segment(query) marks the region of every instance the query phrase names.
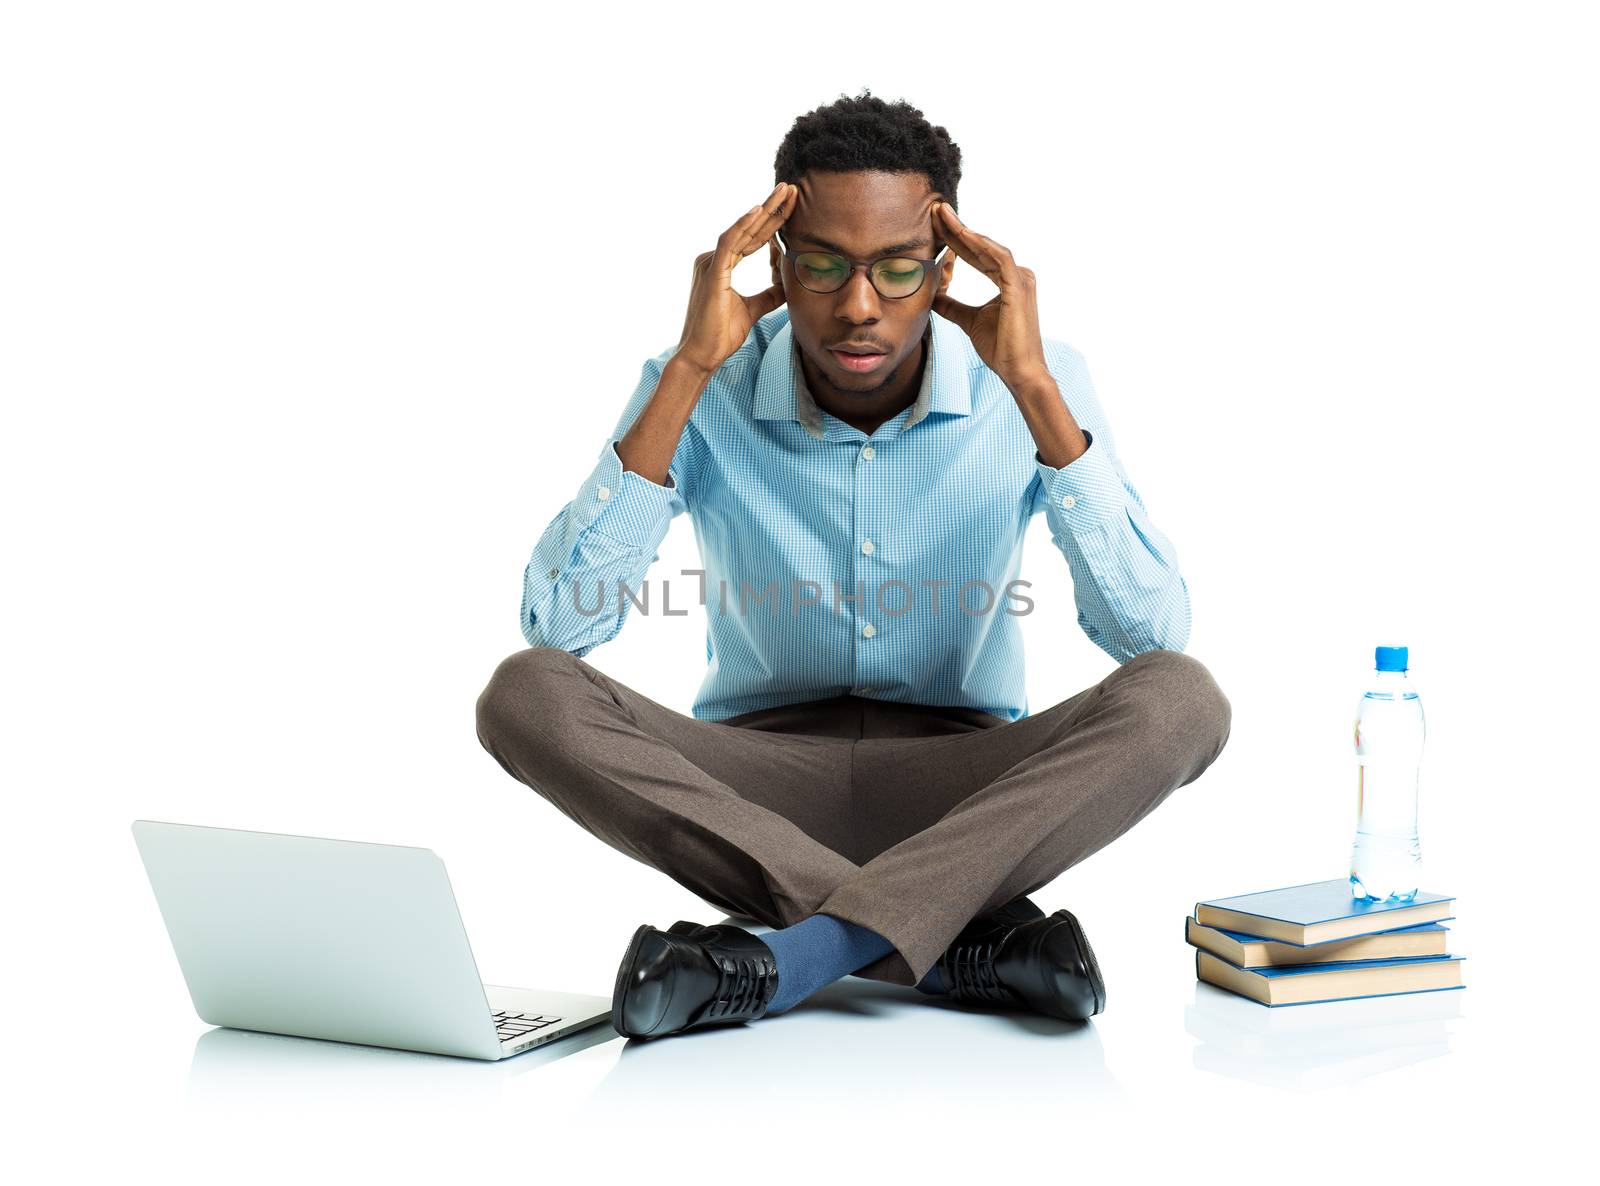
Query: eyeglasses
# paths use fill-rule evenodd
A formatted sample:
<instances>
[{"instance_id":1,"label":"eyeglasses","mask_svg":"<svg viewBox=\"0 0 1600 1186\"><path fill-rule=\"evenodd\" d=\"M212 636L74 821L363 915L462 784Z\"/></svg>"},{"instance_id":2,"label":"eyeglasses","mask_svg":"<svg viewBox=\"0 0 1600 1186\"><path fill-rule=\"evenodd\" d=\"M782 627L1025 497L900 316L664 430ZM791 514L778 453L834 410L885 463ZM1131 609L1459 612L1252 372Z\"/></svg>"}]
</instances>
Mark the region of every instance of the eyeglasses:
<instances>
[{"instance_id":1,"label":"eyeglasses","mask_svg":"<svg viewBox=\"0 0 1600 1186\"><path fill-rule=\"evenodd\" d=\"M949 249L948 245L934 258L888 257L869 262L852 261L833 253L817 251L796 252L788 248L781 229L776 234L785 256L789 260L800 283L807 290L821 294L836 292L853 276L856 268L865 267L876 291L887 299L901 299L912 296L920 290L928 272L938 265Z\"/></svg>"}]
</instances>

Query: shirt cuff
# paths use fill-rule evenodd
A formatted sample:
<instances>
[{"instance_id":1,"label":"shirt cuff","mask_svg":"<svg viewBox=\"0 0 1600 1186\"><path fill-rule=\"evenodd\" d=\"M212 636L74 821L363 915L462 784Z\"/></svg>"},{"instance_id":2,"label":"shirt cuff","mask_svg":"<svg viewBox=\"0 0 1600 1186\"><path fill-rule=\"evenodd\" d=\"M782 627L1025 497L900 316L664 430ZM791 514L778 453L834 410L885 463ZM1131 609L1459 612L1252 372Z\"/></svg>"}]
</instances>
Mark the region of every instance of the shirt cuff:
<instances>
[{"instance_id":1,"label":"shirt cuff","mask_svg":"<svg viewBox=\"0 0 1600 1186\"><path fill-rule=\"evenodd\" d=\"M581 488L574 502L572 517L578 531L594 530L612 540L644 552L654 552L668 533L674 512L673 503L682 499L675 485L660 485L625 467L616 450L617 439L611 439L603 450L599 461Z\"/></svg>"},{"instance_id":2,"label":"shirt cuff","mask_svg":"<svg viewBox=\"0 0 1600 1186\"><path fill-rule=\"evenodd\" d=\"M1043 463L1035 451L1035 460L1045 496L1045 513L1054 533L1059 536L1100 527L1124 511L1125 489L1116 468L1104 449L1096 447L1091 431L1082 429L1090 447L1064 467L1053 467Z\"/></svg>"}]
</instances>

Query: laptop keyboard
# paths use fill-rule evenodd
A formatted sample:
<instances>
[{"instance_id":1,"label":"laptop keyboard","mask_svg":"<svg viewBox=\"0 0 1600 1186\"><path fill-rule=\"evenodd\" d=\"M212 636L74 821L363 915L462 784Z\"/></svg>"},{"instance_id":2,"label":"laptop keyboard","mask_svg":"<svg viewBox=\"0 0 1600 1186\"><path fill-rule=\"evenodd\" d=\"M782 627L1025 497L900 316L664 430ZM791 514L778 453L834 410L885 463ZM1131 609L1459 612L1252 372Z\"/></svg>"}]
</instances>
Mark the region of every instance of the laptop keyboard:
<instances>
[{"instance_id":1,"label":"laptop keyboard","mask_svg":"<svg viewBox=\"0 0 1600 1186\"><path fill-rule=\"evenodd\" d=\"M493 1014L493 1020L499 1037L502 1042L510 1042L562 1021L562 1017L555 1017L498 1011Z\"/></svg>"}]
</instances>

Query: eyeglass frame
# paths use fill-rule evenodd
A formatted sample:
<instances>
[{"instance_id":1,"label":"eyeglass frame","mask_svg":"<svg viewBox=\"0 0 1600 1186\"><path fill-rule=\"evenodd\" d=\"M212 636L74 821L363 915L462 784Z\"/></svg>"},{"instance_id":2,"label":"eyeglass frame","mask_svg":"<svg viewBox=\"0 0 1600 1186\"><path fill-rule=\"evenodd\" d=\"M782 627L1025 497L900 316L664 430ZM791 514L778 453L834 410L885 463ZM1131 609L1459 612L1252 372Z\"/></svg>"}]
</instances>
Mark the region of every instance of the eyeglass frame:
<instances>
[{"instance_id":1,"label":"eyeglass frame","mask_svg":"<svg viewBox=\"0 0 1600 1186\"><path fill-rule=\"evenodd\" d=\"M780 227L774 232L786 259L795 273L797 281L805 291L820 295L830 295L840 291L853 280L855 269L865 267L868 271L869 283L882 299L891 300L907 299L920 293L929 276L952 249L948 242L934 258L922 258L899 255L887 255L867 262L852 260L834 251L814 251L798 252L788 247ZM809 288L799 277L798 269L793 264L799 254L821 254L841 260L851 267L849 274L836 288L822 292ZM922 266L923 272L918 288L909 293L897 296L883 293L871 271L876 264L887 260L903 260L917 263Z\"/></svg>"}]
</instances>

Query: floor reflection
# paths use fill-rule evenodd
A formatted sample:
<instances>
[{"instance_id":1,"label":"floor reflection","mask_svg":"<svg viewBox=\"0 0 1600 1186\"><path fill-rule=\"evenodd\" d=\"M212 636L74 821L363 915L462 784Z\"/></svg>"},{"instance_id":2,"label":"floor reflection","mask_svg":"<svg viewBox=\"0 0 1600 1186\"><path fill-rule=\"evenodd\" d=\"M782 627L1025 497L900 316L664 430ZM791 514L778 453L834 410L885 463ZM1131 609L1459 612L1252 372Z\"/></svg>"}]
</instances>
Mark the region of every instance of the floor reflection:
<instances>
[{"instance_id":1,"label":"floor reflection","mask_svg":"<svg viewBox=\"0 0 1600 1186\"><path fill-rule=\"evenodd\" d=\"M1015 1119L1035 1109L1047 1119L1060 1104L1126 1106L1128 1096L1107 1068L1104 1044L1094 1022L1065 1022L1033 1014L967 1006L900 986L847 976L781 1016L644 1041L623 1042L608 1023L523 1055L493 1063L217 1027L202 1034L193 1049L188 1094L191 1107L224 1109L463 1108L555 1098L578 1123L704 1122L705 1117L742 1118L758 1126L774 1117L883 1114L899 1109L924 1124L944 1112ZM512 1082L544 1067L551 1071L512 1090ZM765 928L748 920L734 920L759 934Z\"/></svg>"},{"instance_id":2,"label":"floor reflection","mask_svg":"<svg viewBox=\"0 0 1600 1186\"><path fill-rule=\"evenodd\" d=\"M1122 1102L1126 1096L1107 1068L1103 1045L1093 1023L1065 1022L1026 1013L1006 1013L970 1008L881 982L847 978L825 988L788 1013L737 1026L718 1027L627 1044L584 1109L587 1117L646 1116L667 1122L707 1115L755 1123L795 1116L849 1115L870 1107L876 1115L901 1103L910 1112L945 1098L960 1107L1009 1109L1022 1099L1043 1109L1063 1101Z\"/></svg>"},{"instance_id":3,"label":"floor reflection","mask_svg":"<svg viewBox=\"0 0 1600 1186\"><path fill-rule=\"evenodd\" d=\"M421 1103L478 1106L500 1100L511 1080L619 1038L609 1024L601 1024L524 1054L493 1062L222 1028L207 1030L196 1042L190 1066L188 1097L191 1107L232 1109L278 1105L298 1112L324 1103L346 1107L356 1102L374 1107Z\"/></svg>"},{"instance_id":4,"label":"floor reflection","mask_svg":"<svg viewBox=\"0 0 1600 1186\"><path fill-rule=\"evenodd\" d=\"M1191 1004L1185 1007L1185 1026L1190 1035L1200 1040L1193 1053L1194 1068L1270 1086L1309 1091L1351 1084L1391 1070L1451 1053L1450 1021L1461 1017L1464 990L1438 991L1270 1008L1197 980Z\"/></svg>"}]
</instances>

